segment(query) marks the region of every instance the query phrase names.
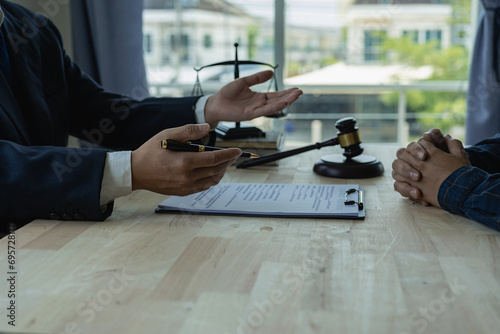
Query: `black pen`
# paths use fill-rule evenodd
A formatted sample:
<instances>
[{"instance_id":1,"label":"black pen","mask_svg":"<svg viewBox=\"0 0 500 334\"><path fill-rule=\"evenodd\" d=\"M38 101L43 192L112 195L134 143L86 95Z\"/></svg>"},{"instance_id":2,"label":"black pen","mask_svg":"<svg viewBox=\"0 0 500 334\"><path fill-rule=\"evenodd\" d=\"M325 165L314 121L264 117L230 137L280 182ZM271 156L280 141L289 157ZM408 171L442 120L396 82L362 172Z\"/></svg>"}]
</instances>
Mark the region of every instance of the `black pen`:
<instances>
[{"instance_id":1,"label":"black pen","mask_svg":"<svg viewBox=\"0 0 500 334\"><path fill-rule=\"evenodd\" d=\"M189 142L182 142L172 139L164 139L161 143L161 148L170 150L174 151L191 152L197 152L212 151L223 150L227 148L224 148L193 144ZM260 157L256 154L248 152L243 152L239 157L246 158L257 158Z\"/></svg>"}]
</instances>

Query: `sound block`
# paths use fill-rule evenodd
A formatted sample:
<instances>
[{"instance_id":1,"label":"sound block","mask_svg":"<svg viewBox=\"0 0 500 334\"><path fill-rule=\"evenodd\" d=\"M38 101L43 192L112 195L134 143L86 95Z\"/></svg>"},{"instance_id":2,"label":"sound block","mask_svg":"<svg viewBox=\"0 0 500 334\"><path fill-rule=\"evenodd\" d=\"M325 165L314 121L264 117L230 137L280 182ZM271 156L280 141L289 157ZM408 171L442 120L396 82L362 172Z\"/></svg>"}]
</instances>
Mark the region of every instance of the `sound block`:
<instances>
[{"instance_id":1,"label":"sound block","mask_svg":"<svg viewBox=\"0 0 500 334\"><path fill-rule=\"evenodd\" d=\"M338 178L353 178L351 179L378 177L384 173L384 168L381 162L376 159L375 157L363 154L350 159L348 159L344 156L340 154L324 155L314 166L313 171L318 174L324 176Z\"/></svg>"}]
</instances>

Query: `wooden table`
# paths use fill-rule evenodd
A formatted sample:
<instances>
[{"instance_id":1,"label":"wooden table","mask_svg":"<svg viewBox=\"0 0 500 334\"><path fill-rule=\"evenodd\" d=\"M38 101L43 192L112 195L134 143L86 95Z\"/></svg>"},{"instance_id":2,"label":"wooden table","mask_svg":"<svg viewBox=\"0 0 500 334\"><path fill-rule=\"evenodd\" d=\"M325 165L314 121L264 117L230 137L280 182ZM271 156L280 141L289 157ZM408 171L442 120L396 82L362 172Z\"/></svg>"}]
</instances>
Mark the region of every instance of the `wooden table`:
<instances>
[{"instance_id":1,"label":"wooden table","mask_svg":"<svg viewBox=\"0 0 500 334\"><path fill-rule=\"evenodd\" d=\"M8 238L0 240L2 276L0 286L0 331L20 331L34 333L362 333L498 333L500 325L500 234L479 224L432 207L422 207L394 192L390 171L395 154L395 147L368 147L364 152L378 157L387 169L383 177L361 180L330 179L313 174L312 165L321 155L338 151L333 148L310 152L281 161L278 167L263 167L241 170L231 167L223 182L290 183L359 183L366 188L366 219L362 221L318 219L278 219L154 214L154 208L167 197L146 192L138 192L116 201L114 214L104 222L69 222L38 220L16 231L15 327L8 325L9 280L7 258Z\"/></svg>"}]
</instances>

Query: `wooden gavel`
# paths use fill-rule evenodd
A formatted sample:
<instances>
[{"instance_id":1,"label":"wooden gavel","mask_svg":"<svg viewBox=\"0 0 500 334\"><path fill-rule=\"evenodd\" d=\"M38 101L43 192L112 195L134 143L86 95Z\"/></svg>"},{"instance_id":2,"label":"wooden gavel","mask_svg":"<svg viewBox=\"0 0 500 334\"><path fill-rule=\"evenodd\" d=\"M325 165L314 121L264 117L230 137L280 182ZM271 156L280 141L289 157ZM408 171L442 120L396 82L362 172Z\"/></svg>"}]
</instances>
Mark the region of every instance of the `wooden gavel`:
<instances>
[{"instance_id":1,"label":"wooden gavel","mask_svg":"<svg viewBox=\"0 0 500 334\"><path fill-rule=\"evenodd\" d=\"M361 139L358 128L356 125L356 120L352 117L347 117L341 119L336 122L335 126L338 130L337 137L321 142L299 148L267 155L254 159L245 161L237 165L237 168L245 168L253 166L260 165L281 159L298 154L315 149L319 149L326 146L331 146L340 145L344 150L343 154L348 160L363 153L363 149L361 146Z\"/></svg>"}]
</instances>

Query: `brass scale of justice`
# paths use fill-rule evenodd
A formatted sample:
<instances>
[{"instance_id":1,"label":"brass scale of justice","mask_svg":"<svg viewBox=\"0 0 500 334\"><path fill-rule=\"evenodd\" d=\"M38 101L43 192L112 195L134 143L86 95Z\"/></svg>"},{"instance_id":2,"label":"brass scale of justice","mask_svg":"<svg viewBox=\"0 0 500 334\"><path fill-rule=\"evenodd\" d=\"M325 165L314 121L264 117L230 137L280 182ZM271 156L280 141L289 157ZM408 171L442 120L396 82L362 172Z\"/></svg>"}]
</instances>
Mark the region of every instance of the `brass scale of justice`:
<instances>
[{"instance_id":1,"label":"brass scale of justice","mask_svg":"<svg viewBox=\"0 0 500 334\"><path fill-rule=\"evenodd\" d=\"M382 163L372 156L364 154L358 127L356 125L356 120L352 117L347 117L338 120L335 125L338 131L336 137L310 145L290 150L275 153L248 160L238 164L236 168L245 168L260 165L323 147L339 145L344 150L344 154L332 154L323 156L315 164L313 170L317 174L324 176L338 178L367 178L376 177L382 175L384 171ZM267 63L238 59L238 43L235 43L235 61L226 61L203 66L199 68L193 68L197 73L196 81L194 86L192 95L203 95L199 78L199 73L202 69L210 67L231 65L234 66L234 79L239 78L239 65L261 65L270 67L274 70L278 67ZM219 137L226 139L237 139L253 137L265 137L265 133L259 129L254 127L241 127L238 121L233 129L225 126L217 127L216 132ZM282 111L278 113L266 117L279 118L287 115ZM275 90L278 92L277 81L274 76L271 80L274 81ZM272 82L271 81L269 88L271 88Z\"/></svg>"}]
</instances>

